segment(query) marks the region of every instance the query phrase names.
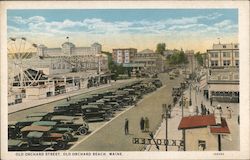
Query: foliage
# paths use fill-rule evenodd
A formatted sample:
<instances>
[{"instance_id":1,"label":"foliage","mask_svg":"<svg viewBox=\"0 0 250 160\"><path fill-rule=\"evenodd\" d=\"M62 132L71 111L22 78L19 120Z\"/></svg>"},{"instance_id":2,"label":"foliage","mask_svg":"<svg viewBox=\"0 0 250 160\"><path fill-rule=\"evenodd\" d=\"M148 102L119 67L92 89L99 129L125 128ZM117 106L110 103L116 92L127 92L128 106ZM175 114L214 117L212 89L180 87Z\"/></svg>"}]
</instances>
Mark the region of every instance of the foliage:
<instances>
[{"instance_id":1,"label":"foliage","mask_svg":"<svg viewBox=\"0 0 250 160\"><path fill-rule=\"evenodd\" d=\"M166 44L164 43L158 43L156 47L156 53L158 53L162 55L163 55L163 54L166 49Z\"/></svg>"},{"instance_id":2,"label":"foliage","mask_svg":"<svg viewBox=\"0 0 250 160\"><path fill-rule=\"evenodd\" d=\"M195 55L196 61L197 59L198 64L202 66L204 62L203 63L203 58L201 53L199 52L198 51Z\"/></svg>"},{"instance_id":3,"label":"foliage","mask_svg":"<svg viewBox=\"0 0 250 160\"><path fill-rule=\"evenodd\" d=\"M126 68L121 65L123 64L118 64L113 61L112 58L112 53L108 52L106 52L102 51L102 53L106 54L108 57L108 67L111 72L111 73L115 73L115 77L117 77L121 74L128 74L130 78L131 74L131 70L130 68Z\"/></svg>"},{"instance_id":4,"label":"foliage","mask_svg":"<svg viewBox=\"0 0 250 160\"><path fill-rule=\"evenodd\" d=\"M174 50L174 53L172 55L167 58L168 63L171 64L177 65L178 64L187 64L188 62L187 56L185 55L183 50L179 51L180 50Z\"/></svg>"}]
</instances>

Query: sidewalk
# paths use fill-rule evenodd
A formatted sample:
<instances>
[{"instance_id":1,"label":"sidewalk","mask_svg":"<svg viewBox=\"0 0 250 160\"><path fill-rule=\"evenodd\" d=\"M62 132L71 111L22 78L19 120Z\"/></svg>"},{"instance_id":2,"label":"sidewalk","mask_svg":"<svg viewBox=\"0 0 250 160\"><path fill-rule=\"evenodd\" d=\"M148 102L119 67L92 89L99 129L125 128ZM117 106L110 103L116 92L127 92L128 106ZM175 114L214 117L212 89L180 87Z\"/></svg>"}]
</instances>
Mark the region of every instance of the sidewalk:
<instances>
[{"instance_id":1,"label":"sidewalk","mask_svg":"<svg viewBox=\"0 0 250 160\"><path fill-rule=\"evenodd\" d=\"M131 79L127 80L121 80L113 82L112 82L109 84L102 85L97 87L86 88L70 92L63 94L58 95L44 98L45 99L33 100L29 101L13 105L9 106L8 107L8 114L14 113L20 111L20 110L24 110L26 109L35 107L41 105L49 103L60 100L65 99L70 96L71 97L81 94L87 93L92 91L113 86L124 83L129 82L131 82L136 80L138 79Z\"/></svg>"},{"instance_id":2,"label":"sidewalk","mask_svg":"<svg viewBox=\"0 0 250 160\"><path fill-rule=\"evenodd\" d=\"M232 151L232 150L236 151L240 149L239 127L238 122L239 107L239 103L225 103L213 102L213 105L216 106L219 104L221 105L223 112L222 117L226 117L227 123L231 133L230 136L222 138L222 150L225 151ZM168 139L182 140L182 131L177 129L182 117L182 112L178 102L173 109L171 114L171 118L168 119ZM192 87L191 91L191 95L192 105L188 107L184 107L184 116L189 116L196 115L195 108L195 106L198 106L199 110L199 115L201 112L201 103L203 103L210 111L211 114L212 112L212 106L210 106L210 101L205 99L202 94L201 92L196 92L196 90ZM159 139L165 139L166 137L166 129L165 118L154 136L154 138ZM146 150L151 151L157 151L157 149L155 145L150 145L146 147ZM228 115L227 106L230 106L233 112L232 113L232 118L229 119ZM189 102L190 94L190 89L188 88L184 93L184 97L187 97ZM168 146L168 151L178 151L178 147L176 147ZM165 151L165 146L158 146L160 147L159 151Z\"/></svg>"}]
</instances>

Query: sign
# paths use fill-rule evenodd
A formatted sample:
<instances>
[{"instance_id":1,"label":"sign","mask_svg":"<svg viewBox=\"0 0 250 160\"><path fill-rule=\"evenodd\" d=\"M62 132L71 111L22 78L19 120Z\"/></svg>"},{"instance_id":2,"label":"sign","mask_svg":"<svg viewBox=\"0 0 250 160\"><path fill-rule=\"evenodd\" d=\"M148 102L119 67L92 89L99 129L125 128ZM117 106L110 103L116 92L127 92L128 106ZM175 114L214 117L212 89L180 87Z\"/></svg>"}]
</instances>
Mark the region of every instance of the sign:
<instances>
[{"instance_id":1,"label":"sign","mask_svg":"<svg viewBox=\"0 0 250 160\"><path fill-rule=\"evenodd\" d=\"M159 139L143 138L133 138L132 141L133 144L137 144L150 145L155 145L154 142L155 139L156 145L174 146L184 146L183 140L179 140L167 139Z\"/></svg>"}]
</instances>

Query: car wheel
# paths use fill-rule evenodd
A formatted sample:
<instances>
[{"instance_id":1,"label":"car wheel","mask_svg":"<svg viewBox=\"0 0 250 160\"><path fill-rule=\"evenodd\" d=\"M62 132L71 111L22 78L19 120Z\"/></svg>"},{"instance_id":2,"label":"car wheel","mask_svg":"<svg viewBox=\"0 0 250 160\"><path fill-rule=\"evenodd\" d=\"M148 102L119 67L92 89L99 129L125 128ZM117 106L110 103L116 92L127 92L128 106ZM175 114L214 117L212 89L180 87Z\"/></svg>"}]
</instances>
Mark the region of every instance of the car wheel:
<instances>
[{"instance_id":1,"label":"car wheel","mask_svg":"<svg viewBox=\"0 0 250 160\"><path fill-rule=\"evenodd\" d=\"M70 141L70 138L68 134L66 133L64 133L62 137L63 141Z\"/></svg>"},{"instance_id":2,"label":"car wheel","mask_svg":"<svg viewBox=\"0 0 250 160\"><path fill-rule=\"evenodd\" d=\"M73 135L71 133L67 132L65 133L64 133L67 137L67 141L72 141L73 137Z\"/></svg>"},{"instance_id":3,"label":"car wheel","mask_svg":"<svg viewBox=\"0 0 250 160\"><path fill-rule=\"evenodd\" d=\"M88 132L86 128L82 127L81 126L78 130L81 135L86 135Z\"/></svg>"},{"instance_id":4,"label":"car wheel","mask_svg":"<svg viewBox=\"0 0 250 160\"><path fill-rule=\"evenodd\" d=\"M56 147L56 148L61 149L65 149L66 145L67 144L63 141L58 141Z\"/></svg>"}]
</instances>

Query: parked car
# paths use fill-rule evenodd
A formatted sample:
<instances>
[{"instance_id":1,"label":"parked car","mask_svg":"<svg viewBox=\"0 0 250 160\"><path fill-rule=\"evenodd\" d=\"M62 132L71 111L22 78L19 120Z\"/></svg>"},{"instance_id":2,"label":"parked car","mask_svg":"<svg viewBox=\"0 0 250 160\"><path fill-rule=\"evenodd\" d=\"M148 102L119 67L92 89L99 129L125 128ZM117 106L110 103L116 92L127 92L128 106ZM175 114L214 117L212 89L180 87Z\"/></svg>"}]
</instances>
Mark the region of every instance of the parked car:
<instances>
[{"instance_id":1,"label":"parked car","mask_svg":"<svg viewBox=\"0 0 250 160\"><path fill-rule=\"evenodd\" d=\"M18 139L9 139L8 142L8 151L24 151L28 150L28 142L24 140Z\"/></svg>"},{"instance_id":2,"label":"parked car","mask_svg":"<svg viewBox=\"0 0 250 160\"><path fill-rule=\"evenodd\" d=\"M52 133L45 131L32 131L28 133L26 137L27 143L28 141L29 150L36 150L43 151L41 150L47 151L56 150L60 150L65 149L68 143L67 141L63 140L63 134L57 133Z\"/></svg>"},{"instance_id":3,"label":"parked car","mask_svg":"<svg viewBox=\"0 0 250 160\"><path fill-rule=\"evenodd\" d=\"M162 82L158 79L155 79L152 83L158 88L160 88L162 86Z\"/></svg>"},{"instance_id":4,"label":"parked car","mask_svg":"<svg viewBox=\"0 0 250 160\"><path fill-rule=\"evenodd\" d=\"M84 119L89 122L92 121L102 121L106 119L106 115L105 117L106 112L98 107L99 106L93 105L86 105L82 106L82 111Z\"/></svg>"},{"instance_id":5,"label":"parked car","mask_svg":"<svg viewBox=\"0 0 250 160\"><path fill-rule=\"evenodd\" d=\"M48 120L52 117L52 113L50 112L35 112L31 114L30 114L27 116L25 117L30 118L37 117L41 117L41 120Z\"/></svg>"},{"instance_id":6,"label":"parked car","mask_svg":"<svg viewBox=\"0 0 250 160\"><path fill-rule=\"evenodd\" d=\"M8 122L8 139L14 139L19 138L21 137L21 133L20 131L23 127L31 125L32 123L38 121L42 120L42 117L29 117L31 118L26 118L21 120L17 122L18 121L12 121Z\"/></svg>"},{"instance_id":7,"label":"parked car","mask_svg":"<svg viewBox=\"0 0 250 160\"><path fill-rule=\"evenodd\" d=\"M50 119L53 121L56 121L57 122L56 126L59 127L69 128L72 129L76 134L80 133L79 134L85 135L87 134L89 130L89 126L87 122L83 120L83 118L79 116L75 117L69 116L54 116Z\"/></svg>"}]
</instances>

